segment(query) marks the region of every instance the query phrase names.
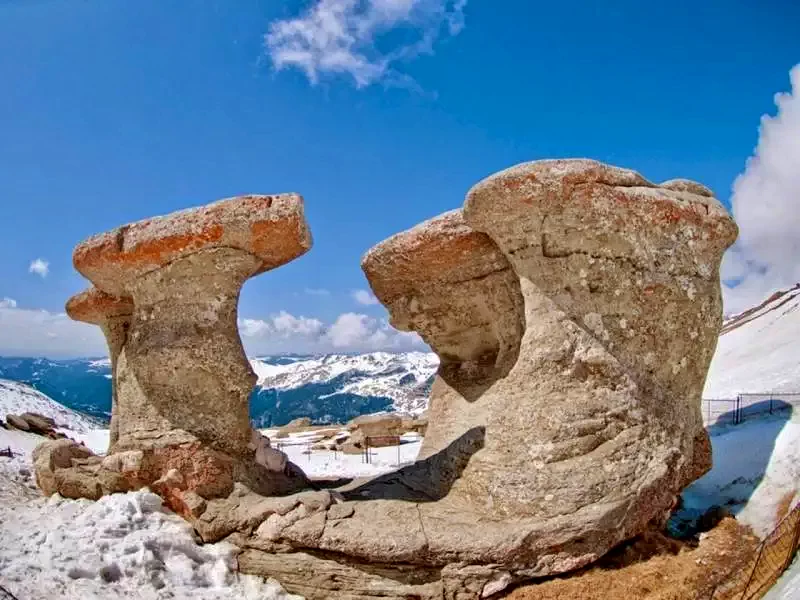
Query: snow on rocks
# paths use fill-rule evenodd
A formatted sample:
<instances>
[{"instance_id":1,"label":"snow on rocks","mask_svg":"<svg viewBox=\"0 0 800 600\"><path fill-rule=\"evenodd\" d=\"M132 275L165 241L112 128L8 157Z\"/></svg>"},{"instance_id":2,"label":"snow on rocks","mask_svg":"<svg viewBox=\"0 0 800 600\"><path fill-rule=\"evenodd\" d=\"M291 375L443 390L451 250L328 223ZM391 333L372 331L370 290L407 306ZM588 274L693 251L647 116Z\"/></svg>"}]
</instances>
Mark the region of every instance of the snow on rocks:
<instances>
[{"instance_id":1,"label":"snow on rocks","mask_svg":"<svg viewBox=\"0 0 800 600\"><path fill-rule=\"evenodd\" d=\"M159 497L146 490L135 492L106 496L95 502L84 500L65 500L56 495L48 499L40 499L24 504L3 504L0 509L0 580L9 591L26 600L49 598L56 594L71 600L85 600L115 598L135 598L144 600L168 598L200 598L207 600L238 598L257 600L285 600L298 597L287 595L278 583L236 573L236 548L230 544L222 543L198 546L192 528L180 517L165 510Z\"/></svg>"},{"instance_id":2,"label":"snow on rocks","mask_svg":"<svg viewBox=\"0 0 800 600\"><path fill-rule=\"evenodd\" d=\"M91 419L75 411L69 409L42 393L27 385L10 380L0 379L0 417L10 414L19 414L29 412L39 414L53 419L59 429L67 429L74 432L81 433L97 428L97 424Z\"/></svg>"}]
</instances>

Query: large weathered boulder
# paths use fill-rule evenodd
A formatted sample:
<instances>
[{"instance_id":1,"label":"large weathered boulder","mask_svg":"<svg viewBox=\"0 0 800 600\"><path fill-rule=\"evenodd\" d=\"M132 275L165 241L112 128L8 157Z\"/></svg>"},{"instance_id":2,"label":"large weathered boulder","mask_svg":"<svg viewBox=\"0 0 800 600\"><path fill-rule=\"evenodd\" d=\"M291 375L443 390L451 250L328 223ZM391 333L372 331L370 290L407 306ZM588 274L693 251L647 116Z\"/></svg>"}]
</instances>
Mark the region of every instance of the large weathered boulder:
<instances>
[{"instance_id":1,"label":"large weathered boulder","mask_svg":"<svg viewBox=\"0 0 800 600\"><path fill-rule=\"evenodd\" d=\"M451 212L388 240L366 254L363 266L376 296L388 307L395 327L418 331L440 356L441 364L432 392L428 431L423 453L417 463L344 492L342 500L322 509L299 508L243 533L242 570L280 576L285 586L314 598L328 597L349 580L358 591L352 598L470 598L490 596L518 580L567 572L593 562L617 544L662 521L683 487L710 467L708 442L700 417L700 394L722 320L718 268L723 252L736 238L736 227L721 205L701 185L679 180L659 187L631 171L584 160L559 160L524 164L486 179L469 191L463 215Z\"/></svg>"},{"instance_id":2,"label":"large weathered boulder","mask_svg":"<svg viewBox=\"0 0 800 600\"><path fill-rule=\"evenodd\" d=\"M237 329L237 305L241 286L248 278L291 261L311 248L311 238L304 219L302 198L294 194L271 196L245 196L223 200L210 205L137 222L91 238L76 247L73 258L74 266L96 287L72 299L68 305L70 316L104 326L114 362L115 396L114 438L109 456L101 464L82 469L81 478L94 476L99 487L72 480L70 489L108 492L152 485L176 510L188 515L198 512L198 498L227 497L237 480L264 494L282 494L300 489L308 483L301 471L255 441L249 422L248 399L256 378L245 355ZM110 327L110 319L119 319L120 328Z\"/></svg>"},{"instance_id":3,"label":"large weathered boulder","mask_svg":"<svg viewBox=\"0 0 800 600\"><path fill-rule=\"evenodd\" d=\"M72 297L67 303L65 309L68 316L74 320L95 324L100 327L105 337L109 350L112 380L112 406L110 428L109 445L111 450L117 441L119 420L118 414L117 387L117 379L116 370L118 357L126 341L133 314L133 303L131 297L118 297L105 293L93 287Z\"/></svg>"}]
</instances>

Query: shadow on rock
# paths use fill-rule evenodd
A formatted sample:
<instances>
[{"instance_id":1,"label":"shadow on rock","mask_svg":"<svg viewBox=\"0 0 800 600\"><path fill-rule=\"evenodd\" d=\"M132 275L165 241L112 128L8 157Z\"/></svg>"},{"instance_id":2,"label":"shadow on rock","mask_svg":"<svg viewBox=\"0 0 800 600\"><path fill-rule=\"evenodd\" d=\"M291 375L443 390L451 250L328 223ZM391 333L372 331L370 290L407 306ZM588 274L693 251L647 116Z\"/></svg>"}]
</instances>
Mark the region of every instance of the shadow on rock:
<instances>
[{"instance_id":1,"label":"shadow on rock","mask_svg":"<svg viewBox=\"0 0 800 600\"><path fill-rule=\"evenodd\" d=\"M470 458L485 445L485 427L475 427L470 429L451 443L443 450L427 458L420 460L397 471L380 476L344 494L347 500L366 500L383 499L402 500L416 502L431 502L439 500L446 496L469 462Z\"/></svg>"}]
</instances>

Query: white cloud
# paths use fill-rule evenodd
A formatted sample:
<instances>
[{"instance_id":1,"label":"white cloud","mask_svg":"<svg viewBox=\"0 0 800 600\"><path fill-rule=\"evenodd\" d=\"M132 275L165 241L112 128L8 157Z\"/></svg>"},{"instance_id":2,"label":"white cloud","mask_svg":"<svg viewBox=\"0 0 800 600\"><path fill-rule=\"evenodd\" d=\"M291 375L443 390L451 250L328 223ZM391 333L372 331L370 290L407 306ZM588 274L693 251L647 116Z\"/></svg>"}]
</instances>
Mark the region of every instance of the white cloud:
<instances>
[{"instance_id":1,"label":"white cloud","mask_svg":"<svg viewBox=\"0 0 800 600\"><path fill-rule=\"evenodd\" d=\"M304 290L306 294L314 296L330 296L330 291L326 289L322 288L307 288Z\"/></svg>"},{"instance_id":2,"label":"white cloud","mask_svg":"<svg viewBox=\"0 0 800 600\"><path fill-rule=\"evenodd\" d=\"M238 324L245 348L249 355L297 353L359 352L380 350L393 351L425 349L425 345L416 334L397 331L384 320L357 313L340 314L332 323L327 324L316 318L298 316L282 311L265 319L241 318ZM13 300L5 297L0 303L0 356L92 357L106 356L108 351L104 337L98 327L69 319L64 313L19 308Z\"/></svg>"},{"instance_id":3,"label":"white cloud","mask_svg":"<svg viewBox=\"0 0 800 600\"><path fill-rule=\"evenodd\" d=\"M300 336L313 336L319 334L322 330L324 326L320 320L314 318L300 317L296 317L290 314L285 311L281 311L277 316L273 318L273 325L277 333L285 337Z\"/></svg>"},{"instance_id":4,"label":"white cloud","mask_svg":"<svg viewBox=\"0 0 800 600\"><path fill-rule=\"evenodd\" d=\"M354 290L351 295L356 302L363 305L376 305L380 303L377 298L367 290L360 289L358 290Z\"/></svg>"},{"instance_id":5,"label":"white cloud","mask_svg":"<svg viewBox=\"0 0 800 600\"><path fill-rule=\"evenodd\" d=\"M256 337L267 335L271 333L273 329L269 323L260 319L254 319L247 318L238 320L240 335L245 338Z\"/></svg>"},{"instance_id":6,"label":"white cloud","mask_svg":"<svg viewBox=\"0 0 800 600\"><path fill-rule=\"evenodd\" d=\"M732 210L740 229L739 241L727 252L722 269L726 313L737 312L759 303L773 291L790 286L800 281L800 166L800 63L789 72L793 92L776 94L777 115L773 117L766 115L762 117L758 144L754 156L749 159L744 173L737 178L733 187Z\"/></svg>"},{"instance_id":7,"label":"white cloud","mask_svg":"<svg viewBox=\"0 0 800 600\"><path fill-rule=\"evenodd\" d=\"M294 67L303 71L311 83L316 84L324 75L349 75L359 89L380 81L385 85L415 86L412 79L395 68L398 63L410 60L422 54L431 54L436 41L443 37L456 35L464 28L464 9L468 0L316 0L299 17L273 22L264 40L268 53L276 70Z\"/></svg>"},{"instance_id":8,"label":"white cloud","mask_svg":"<svg viewBox=\"0 0 800 600\"><path fill-rule=\"evenodd\" d=\"M49 262L41 258L37 258L30 263L29 268L29 273L36 274L44 278L48 275L49 271Z\"/></svg>"},{"instance_id":9,"label":"white cloud","mask_svg":"<svg viewBox=\"0 0 800 600\"><path fill-rule=\"evenodd\" d=\"M405 350L424 345L417 334L399 331L393 328L385 321L376 319L363 314L355 313L344 313L331 325L326 334L326 338L335 349L343 349L347 351Z\"/></svg>"},{"instance_id":10,"label":"white cloud","mask_svg":"<svg viewBox=\"0 0 800 600\"><path fill-rule=\"evenodd\" d=\"M426 348L419 336L414 333L401 332L391 327L386 321L357 313L346 313L339 315L331 324L326 324L318 319L294 316L284 311L267 319L240 319L239 326L247 352L252 355L274 354L287 352L306 353L385 351L399 351Z\"/></svg>"},{"instance_id":11,"label":"white cloud","mask_svg":"<svg viewBox=\"0 0 800 600\"><path fill-rule=\"evenodd\" d=\"M63 313L52 313L48 311L18 308L15 302L6 304L4 299L0 304L0 355L10 356L95 357L107 355L107 347L99 327L71 320Z\"/></svg>"}]
</instances>

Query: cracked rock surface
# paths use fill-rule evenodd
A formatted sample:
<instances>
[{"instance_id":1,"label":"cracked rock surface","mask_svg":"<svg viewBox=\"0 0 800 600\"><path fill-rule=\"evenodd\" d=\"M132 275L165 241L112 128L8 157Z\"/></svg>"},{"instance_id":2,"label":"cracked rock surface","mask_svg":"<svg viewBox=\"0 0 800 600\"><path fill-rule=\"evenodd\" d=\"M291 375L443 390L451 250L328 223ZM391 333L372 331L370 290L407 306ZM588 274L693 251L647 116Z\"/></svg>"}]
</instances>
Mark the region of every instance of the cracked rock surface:
<instances>
[{"instance_id":1,"label":"cracked rock surface","mask_svg":"<svg viewBox=\"0 0 800 600\"><path fill-rule=\"evenodd\" d=\"M315 598L485 598L520 580L568 572L595 561L614 546L662 522L683 487L710 468L710 452L700 413L700 395L721 324L719 265L723 252L736 239L736 225L704 186L681 179L656 186L635 172L585 160L556 160L523 164L485 179L469 191L463 212L450 212L386 240L368 252L362 264L375 294L388 308L395 327L420 332L442 361L432 392L427 437L418 462L311 505L300 502L287 512L225 533L244 547L242 570L278 577L288 589Z\"/></svg>"},{"instance_id":2,"label":"cracked rock surface","mask_svg":"<svg viewBox=\"0 0 800 600\"><path fill-rule=\"evenodd\" d=\"M700 394L721 326L720 259L737 235L736 225L706 187L683 179L655 185L635 172L587 160L553 160L522 164L484 179L469 191L463 210L449 212L389 238L365 254L362 266L376 296L388 309L395 327L419 333L441 358L432 390L426 438L417 461L393 473L334 489L298 490L306 479L248 428L247 397L254 382L236 331L237 292L247 278L299 256L311 245L298 196L244 197L127 226L93 238L76 248L74 265L104 293L133 299L131 323L116 364L118 436L109 455L101 460L62 440L40 446L35 455L41 487L86 497L146 484L189 519L204 541L227 540L241 547L240 570L278 578L287 589L310 598L456 600L491 597L517 581L566 573L595 561L617 544L662 523L683 488L710 468L710 447L700 416Z\"/></svg>"},{"instance_id":3,"label":"cracked rock surface","mask_svg":"<svg viewBox=\"0 0 800 600\"><path fill-rule=\"evenodd\" d=\"M302 198L295 194L271 196L243 196L131 224L90 238L76 247L73 258L75 268L94 283L94 288L71 299L66 309L73 318L101 325L109 343L114 383L114 403L111 446L107 458L81 457L71 466L49 456L62 456L68 451L54 445L41 447L39 464L59 466L47 481L65 482L55 488L67 497L89 497L151 485L172 508L185 515L199 514L205 500L229 495L238 481L263 494L281 494L301 489L308 483L302 472L251 432L249 421L248 398L256 379L246 358L237 329L237 306L241 287L248 278L291 261L309 250L312 241L303 214Z\"/></svg>"}]
</instances>

